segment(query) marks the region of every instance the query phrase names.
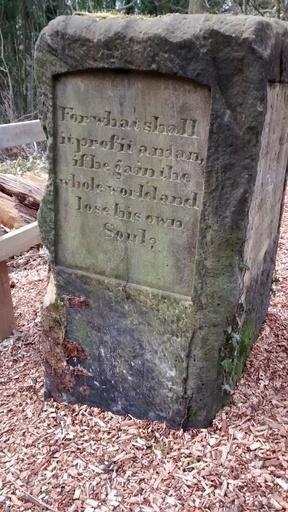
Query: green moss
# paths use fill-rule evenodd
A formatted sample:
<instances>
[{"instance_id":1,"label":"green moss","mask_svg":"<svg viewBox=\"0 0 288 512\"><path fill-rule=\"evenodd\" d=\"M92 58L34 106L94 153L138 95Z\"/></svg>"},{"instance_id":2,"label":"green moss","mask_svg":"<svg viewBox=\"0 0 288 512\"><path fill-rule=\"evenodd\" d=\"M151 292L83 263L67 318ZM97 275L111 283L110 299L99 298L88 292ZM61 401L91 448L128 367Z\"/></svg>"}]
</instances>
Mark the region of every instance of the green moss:
<instances>
[{"instance_id":1,"label":"green moss","mask_svg":"<svg viewBox=\"0 0 288 512\"><path fill-rule=\"evenodd\" d=\"M169 333L178 338L183 337L190 339L192 332L195 316L195 310L193 305L190 301L184 302L180 302L179 300L172 297L166 298L159 294L151 294L146 292L142 292L133 288L126 289L126 298L130 298L135 300L156 313L159 319L166 323L169 328Z\"/></svg>"},{"instance_id":2,"label":"green moss","mask_svg":"<svg viewBox=\"0 0 288 512\"><path fill-rule=\"evenodd\" d=\"M224 351L225 358L224 356L221 363L224 374L224 387L228 392L233 388L239 379L243 371L247 357L255 337L255 328L254 324L251 320L247 320L244 324L239 333L233 333L228 336Z\"/></svg>"},{"instance_id":3,"label":"green moss","mask_svg":"<svg viewBox=\"0 0 288 512\"><path fill-rule=\"evenodd\" d=\"M38 214L38 222L41 234L41 238L44 244L48 250L52 261L54 260L55 250L54 235L55 237L54 214L55 216L54 208L53 187L53 183L50 177L46 186L45 194L42 200Z\"/></svg>"},{"instance_id":4,"label":"green moss","mask_svg":"<svg viewBox=\"0 0 288 512\"><path fill-rule=\"evenodd\" d=\"M165 299L163 296L155 294L149 296L140 294L138 290L136 300L148 306L151 311L153 311L157 318L157 325L159 320L162 325L166 325L168 336L163 337L163 349L167 360L171 368L173 368L178 375L183 375L184 368L186 368L189 349L195 321L195 314L194 307L191 302L182 302L171 297Z\"/></svg>"},{"instance_id":5,"label":"green moss","mask_svg":"<svg viewBox=\"0 0 288 512\"><path fill-rule=\"evenodd\" d=\"M227 358L221 362L222 366L226 374L230 374L233 370L233 360Z\"/></svg>"},{"instance_id":6,"label":"green moss","mask_svg":"<svg viewBox=\"0 0 288 512\"><path fill-rule=\"evenodd\" d=\"M254 325L251 321L247 321L243 326L242 330L240 332L240 344L238 354L237 363L235 369L235 373L234 377L236 382L240 377L245 365L246 359L251 348L254 339L255 331Z\"/></svg>"},{"instance_id":7,"label":"green moss","mask_svg":"<svg viewBox=\"0 0 288 512\"><path fill-rule=\"evenodd\" d=\"M190 420L194 419L197 415L197 408L194 406L193 406L189 409L188 414L188 420Z\"/></svg>"},{"instance_id":8,"label":"green moss","mask_svg":"<svg viewBox=\"0 0 288 512\"><path fill-rule=\"evenodd\" d=\"M241 252L244 240L243 234L237 232L232 234L218 234L214 236L213 244L206 264L209 268L209 272L213 275L213 279L209 279L209 286L205 293L209 302L221 305L221 309L215 308L214 312L217 323L221 314L224 322L227 317L234 314L233 305L233 300L231 300L231 293L233 293L232 285L237 277L236 271L239 267L238 257ZM203 267L203 280L205 283L206 277L206 267Z\"/></svg>"},{"instance_id":9,"label":"green moss","mask_svg":"<svg viewBox=\"0 0 288 512\"><path fill-rule=\"evenodd\" d=\"M156 16L145 15L141 14L139 15L132 14L128 14L117 11L109 11L107 12L103 11L97 12L92 13L84 11L77 11L72 14L75 16L87 16L98 19L103 19L120 18L120 19L133 17L135 19L139 19L155 17ZM123 7L124 11L125 7Z\"/></svg>"},{"instance_id":10,"label":"green moss","mask_svg":"<svg viewBox=\"0 0 288 512\"><path fill-rule=\"evenodd\" d=\"M87 320L80 317L80 315L75 316L71 315L71 321L73 325L73 333L74 331L77 339L83 341L81 342L85 342L86 347L87 345L87 341L89 342L90 338L89 333L89 327L87 324Z\"/></svg>"},{"instance_id":11,"label":"green moss","mask_svg":"<svg viewBox=\"0 0 288 512\"><path fill-rule=\"evenodd\" d=\"M162 337L161 349L163 358L167 363L170 368L174 370L179 379L183 379L183 386L185 386L187 367L187 358L189 358L189 353L192 333L195 328L195 308L190 300L182 301L172 296L165 297L157 293L151 293L145 290L140 290L133 287L128 287L127 292L129 298L148 309L151 320L155 318L154 324L155 328ZM143 332L143 339L147 338L147 334Z\"/></svg>"},{"instance_id":12,"label":"green moss","mask_svg":"<svg viewBox=\"0 0 288 512\"><path fill-rule=\"evenodd\" d=\"M121 286L117 289L114 282L105 281L92 280L90 286L95 288L98 293L100 287L112 293L115 300L119 301L132 301L141 305L146 309L154 313L159 320L165 323L170 334L178 338L185 337L190 340L195 320L195 307L190 300L180 300L171 296L165 297L160 293L152 292L147 289L142 289L127 285L126 287Z\"/></svg>"}]
</instances>

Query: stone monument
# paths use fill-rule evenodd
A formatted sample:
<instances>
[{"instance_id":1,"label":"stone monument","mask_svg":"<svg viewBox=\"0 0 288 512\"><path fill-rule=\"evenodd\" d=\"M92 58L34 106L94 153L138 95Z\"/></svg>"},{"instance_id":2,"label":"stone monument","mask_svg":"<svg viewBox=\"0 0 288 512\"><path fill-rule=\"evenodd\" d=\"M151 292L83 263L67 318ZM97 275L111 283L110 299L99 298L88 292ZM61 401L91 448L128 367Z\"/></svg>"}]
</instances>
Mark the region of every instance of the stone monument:
<instances>
[{"instance_id":1,"label":"stone monument","mask_svg":"<svg viewBox=\"0 0 288 512\"><path fill-rule=\"evenodd\" d=\"M287 57L288 27L284 22L254 17L174 14L156 18L113 18L101 20L86 16L60 17L49 24L40 35L36 50L36 66L42 123L49 140L49 180L39 219L42 236L51 258L51 275L44 306L42 347L46 373L46 395L71 403L81 402L140 418L162 421L175 428L207 426L224 403L241 373L249 350L258 333L267 310L276 253L288 155L287 133L288 121Z\"/></svg>"}]
</instances>

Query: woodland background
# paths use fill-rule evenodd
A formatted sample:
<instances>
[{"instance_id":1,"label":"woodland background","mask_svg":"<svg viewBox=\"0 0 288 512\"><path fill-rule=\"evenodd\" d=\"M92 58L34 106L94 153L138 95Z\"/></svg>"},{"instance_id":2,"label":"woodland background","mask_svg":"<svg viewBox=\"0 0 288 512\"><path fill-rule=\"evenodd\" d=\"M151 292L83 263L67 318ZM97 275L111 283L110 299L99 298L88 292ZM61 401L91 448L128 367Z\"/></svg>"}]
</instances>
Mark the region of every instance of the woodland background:
<instances>
[{"instance_id":1,"label":"woodland background","mask_svg":"<svg viewBox=\"0 0 288 512\"><path fill-rule=\"evenodd\" d=\"M173 12L185 13L208 12L213 13L248 14L288 19L288 0L189 0L148 0L0 0L0 124L33 119L38 117L37 111L36 92L33 64L33 55L35 43L42 28L55 17L62 14L72 14L78 11L96 12L107 11L118 11L127 14L139 14L158 15Z\"/></svg>"}]
</instances>

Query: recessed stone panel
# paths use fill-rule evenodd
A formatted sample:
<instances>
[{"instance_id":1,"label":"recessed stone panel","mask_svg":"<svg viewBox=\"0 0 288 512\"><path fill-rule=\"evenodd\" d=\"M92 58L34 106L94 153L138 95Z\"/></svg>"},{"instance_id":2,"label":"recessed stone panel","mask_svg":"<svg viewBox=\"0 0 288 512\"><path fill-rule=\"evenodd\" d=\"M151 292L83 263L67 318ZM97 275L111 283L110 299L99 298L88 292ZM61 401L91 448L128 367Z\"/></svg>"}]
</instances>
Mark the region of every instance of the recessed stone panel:
<instances>
[{"instance_id":1,"label":"recessed stone panel","mask_svg":"<svg viewBox=\"0 0 288 512\"><path fill-rule=\"evenodd\" d=\"M54 147L56 162L56 257L58 265L165 291L191 296L194 265L202 200L209 122L210 90L191 81L146 74L126 72L66 74L55 82L55 112L56 133Z\"/></svg>"}]
</instances>

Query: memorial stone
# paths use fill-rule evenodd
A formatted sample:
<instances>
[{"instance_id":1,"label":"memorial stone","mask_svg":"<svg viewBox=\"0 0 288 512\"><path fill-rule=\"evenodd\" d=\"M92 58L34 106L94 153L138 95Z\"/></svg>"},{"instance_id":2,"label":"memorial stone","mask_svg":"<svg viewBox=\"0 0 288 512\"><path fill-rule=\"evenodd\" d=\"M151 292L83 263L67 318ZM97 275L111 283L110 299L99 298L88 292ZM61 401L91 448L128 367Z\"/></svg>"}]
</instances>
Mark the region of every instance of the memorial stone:
<instances>
[{"instance_id":1,"label":"memorial stone","mask_svg":"<svg viewBox=\"0 0 288 512\"><path fill-rule=\"evenodd\" d=\"M287 130L288 102L286 50L288 30L285 23L261 18L201 15L168 15L157 18L111 18L103 20L86 16L59 17L42 30L36 49L36 67L42 122L49 140L49 180L39 219L42 238L51 256L51 274L44 305L42 349L44 358L46 395L72 403L87 403L121 414L165 422L175 428L207 426L225 402L243 369L246 357L259 331L267 310L276 253L288 155Z\"/></svg>"}]
</instances>

